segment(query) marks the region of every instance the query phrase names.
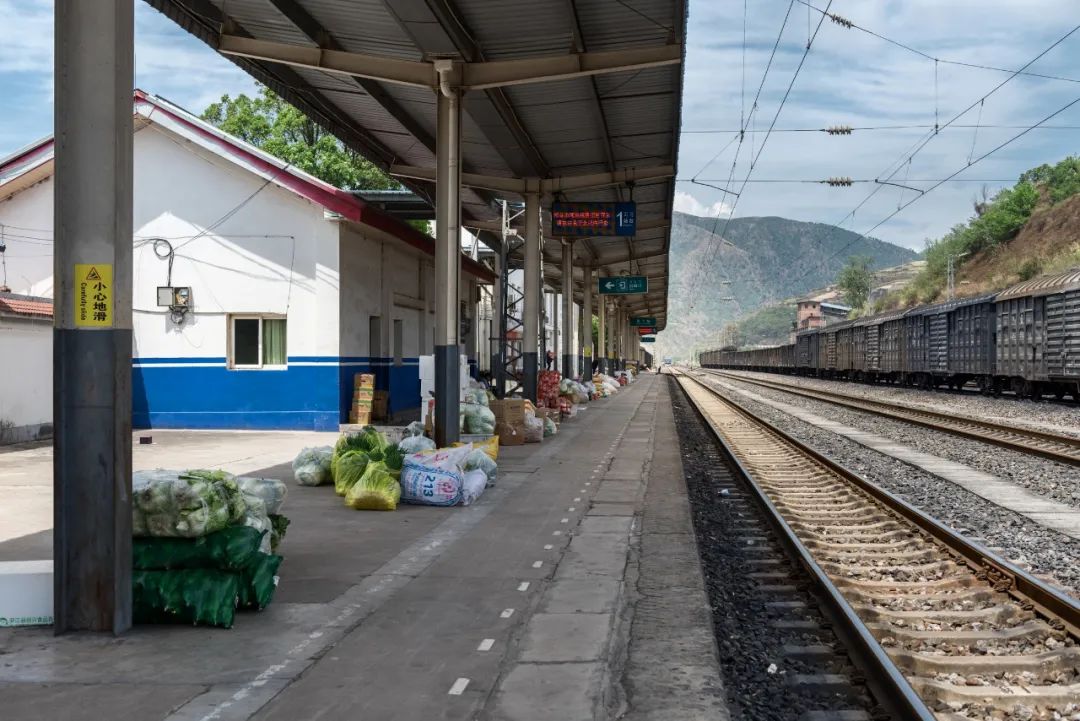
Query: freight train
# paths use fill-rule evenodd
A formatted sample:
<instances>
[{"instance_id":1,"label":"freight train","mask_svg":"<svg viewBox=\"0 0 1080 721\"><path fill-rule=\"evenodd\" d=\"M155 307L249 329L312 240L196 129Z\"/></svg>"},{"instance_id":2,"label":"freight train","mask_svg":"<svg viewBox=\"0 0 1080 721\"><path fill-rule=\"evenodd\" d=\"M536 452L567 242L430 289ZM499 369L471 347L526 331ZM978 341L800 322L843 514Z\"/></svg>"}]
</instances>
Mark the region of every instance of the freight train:
<instances>
[{"instance_id":1,"label":"freight train","mask_svg":"<svg viewBox=\"0 0 1080 721\"><path fill-rule=\"evenodd\" d=\"M1065 273L1033 279L996 293L839 322L819 329L799 331L793 344L749 350L719 349L699 354L701 367L783 373L875 383L884 382L930 389L944 387L959 389L971 383L984 392L994 394L1010 391L1022 397L1037 399L1047 394L1080 402L1080 268Z\"/></svg>"}]
</instances>

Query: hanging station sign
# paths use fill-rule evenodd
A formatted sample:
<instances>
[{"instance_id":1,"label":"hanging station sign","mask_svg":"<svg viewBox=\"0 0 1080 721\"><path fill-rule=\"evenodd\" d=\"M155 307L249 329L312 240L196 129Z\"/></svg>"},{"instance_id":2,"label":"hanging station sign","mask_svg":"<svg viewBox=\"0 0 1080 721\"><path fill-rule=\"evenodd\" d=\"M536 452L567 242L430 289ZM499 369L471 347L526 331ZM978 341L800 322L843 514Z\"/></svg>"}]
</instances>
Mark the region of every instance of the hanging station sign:
<instances>
[{"instance_id":1,"label":"hanging station sign","mask_svg":"<svg viewBox=\"0 0 1080 721\"><path fill-rule=\"evenodd\" d=\"M643 337L638 340L643 343L654 343L656 340L656 338L651 336L649 337Z\"/></svg>"},{"instance_id":2,"label":"hanging station sign","mask_svg":"<svg viewBox=\"0 0 1080 721\"><path fill-rule=\"evenodd\" d=\"M653 335L657 333L655 325L650 327L637 327L640 336Z\"/></svg>"},{"instance_id":3,"label":"hanging station sign","mask_svg":"<svg viewBox=\"0 0 1080 721\"><path fill-rule=\"evenodd\" d=\"M577 203L557 202L551 205L552 236L633 236L636 230L636 204L632 202L581 202Z\"/></svg>"},{"instance_id":4,"label":"hanging station sign","mask_svg":"<svg viewBox=\"0 0 1080 721\"><path fill-rule=\"evenodd\" d=\"M630 320L630 325L636 327L655 327L657 324L655 317L632 317Z\"/></svg>"},{"instance_id":5,"label":"hanging station sign","mask_svg":"<svg viewBox=\"0 0 1080 721\"><path fill-rule=\"evenodd\" d=\"M618 276L616 277L600 277L598 280L598 289L600 294L642 294L648 292L648 278L644 276Z\"/></svg>"}]
</instances>

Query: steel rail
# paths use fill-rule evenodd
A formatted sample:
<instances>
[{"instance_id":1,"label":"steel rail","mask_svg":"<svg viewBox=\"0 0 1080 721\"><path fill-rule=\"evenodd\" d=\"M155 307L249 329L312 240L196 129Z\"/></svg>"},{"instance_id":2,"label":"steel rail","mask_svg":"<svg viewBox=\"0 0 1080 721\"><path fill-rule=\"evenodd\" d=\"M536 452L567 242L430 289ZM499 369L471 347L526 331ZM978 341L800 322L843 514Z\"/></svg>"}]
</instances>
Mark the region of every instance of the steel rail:
<instances>
[{"instance_id":1,"label":"steel rail","mask_svg":"<svg viewBox=\"0 0 1080 721\"><path fill-rule=\"evenodd\" d=\"M1029 604L1053 625L1062 624L1073 637L1080 637L1080 602L1074 599L982 546L961 535L899 497L880 487L795 438L772 423L756 415L744 406L694 377L683 374L747 418L869 495L908 522L954 551L971 569L984 576L999 590L1007 593L1020 602Z\"/></svg>"},{"instance_id":2,"label":"steel rail","mask_svg":"<svg viewBox=\"0 0 1080 721\"><path fill-rule=\"evenodd\" d=\"M714 436L730 463L742 477L791 559L806 572L815 584L814 595L822 604L822 609L833 626L833 630L859 668L865 675L865 679L876 700L897 720L935 721L935 715L926 705L853 608L812 555L764 491L758 486L750 472L741 462L721 432L690 394L685 393L695 410ZM675 372L677 378L686 378L719 397L719 393L692 376Z\"/></svg>"},{"instance_id":3,"label":"steel rail","mask_svg":"<svg viewBox=\"0 0 1080 721\"><path fill-rule=\"evenodd\" d=\"M865 399L840 392L806 388L769 380L757 379L709 369L708 374L871 413L896 420L992 444L1071 465L1080 466L1080 439L1055 433L956 415L884 401Z\"/></svg>"}]
</instances>

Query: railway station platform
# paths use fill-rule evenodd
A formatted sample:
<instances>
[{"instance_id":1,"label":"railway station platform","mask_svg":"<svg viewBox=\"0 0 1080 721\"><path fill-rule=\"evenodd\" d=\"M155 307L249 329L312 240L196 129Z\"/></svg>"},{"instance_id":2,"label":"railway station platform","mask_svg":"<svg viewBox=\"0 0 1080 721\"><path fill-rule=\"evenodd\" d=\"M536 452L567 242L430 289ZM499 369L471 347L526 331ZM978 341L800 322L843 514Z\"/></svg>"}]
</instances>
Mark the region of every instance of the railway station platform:
<instances>
[{"instance_id":1,"label":"railway station platform","mask_svg":"<svg viewBox=\"0 0 1080 721\"><path fill-rule=\"evenodd\" d=\"M595 402L543 444L501 448L498 483L473 506L448 508L401 506L393 513L359 512L344 507L331 489L296 487L288 463L249 472L291 480L285 511L293 519L281 551L285 557L275 601L261 614L239 614L232 630L144 625L121 637L81 634L54 637L50 629L0 629L0 705L7 719L165 719L169 721L336 719L468 719L589 721L608 718L673 721L728 718L685 488L666 378L646 373L616 396Z\"/></svg>"}]
</instances>

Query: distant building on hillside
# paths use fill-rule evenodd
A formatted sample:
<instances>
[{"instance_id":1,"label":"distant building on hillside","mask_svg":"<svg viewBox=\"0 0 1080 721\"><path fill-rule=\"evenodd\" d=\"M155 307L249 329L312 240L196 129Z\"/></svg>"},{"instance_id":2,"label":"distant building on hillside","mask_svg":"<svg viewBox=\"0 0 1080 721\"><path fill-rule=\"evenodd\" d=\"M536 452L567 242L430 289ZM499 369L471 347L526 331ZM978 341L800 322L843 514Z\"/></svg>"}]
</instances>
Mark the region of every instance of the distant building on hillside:
<instances>
[{"instance_id":1,"label":"distant building on hillside","mask_svg":"<svg viewBox=\"0 0 1080 721\"><path fill-rule=\"evenodd\" d=\"M815 299L807 299L798 301L796 319L796 331L820 328L839 321L846 320L851 311L851 307L839 304L826 302Z\"/></svg>"}]
</instances>

